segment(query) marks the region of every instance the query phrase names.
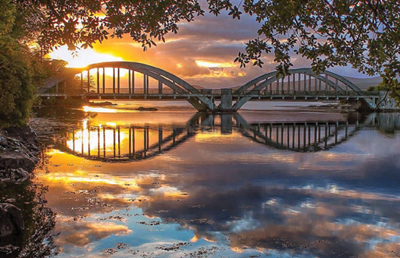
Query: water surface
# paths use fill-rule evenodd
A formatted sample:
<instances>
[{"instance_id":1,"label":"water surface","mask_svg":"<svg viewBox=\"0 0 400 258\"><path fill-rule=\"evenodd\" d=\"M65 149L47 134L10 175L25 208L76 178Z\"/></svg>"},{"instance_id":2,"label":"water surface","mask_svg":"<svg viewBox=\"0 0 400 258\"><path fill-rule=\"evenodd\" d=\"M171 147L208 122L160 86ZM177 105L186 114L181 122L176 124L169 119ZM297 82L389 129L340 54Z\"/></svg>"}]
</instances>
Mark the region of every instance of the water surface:
<instances>
[{"instance_id":1,"label":"water surface","mask_svg":"<svg viewBox=\"0 0 400 258\"><path fill-rule=\"evenodd\" d=\"M45 152L44 165L35 171L37 181L50 188L46 195L47 206L57 213L55 231L59 234L54 241L61 248L58 257L183 257L391 257L400 255L400 141L399 130L400 114L374 114L367 116L293 109L268 111L245 110L236 115L210 116L198 114L183 106L151 112L139 112L132 110L135 106L121 104L103 109L70 110L70 126L62 130L49 141Z\"/></svg>"}]
</instances>

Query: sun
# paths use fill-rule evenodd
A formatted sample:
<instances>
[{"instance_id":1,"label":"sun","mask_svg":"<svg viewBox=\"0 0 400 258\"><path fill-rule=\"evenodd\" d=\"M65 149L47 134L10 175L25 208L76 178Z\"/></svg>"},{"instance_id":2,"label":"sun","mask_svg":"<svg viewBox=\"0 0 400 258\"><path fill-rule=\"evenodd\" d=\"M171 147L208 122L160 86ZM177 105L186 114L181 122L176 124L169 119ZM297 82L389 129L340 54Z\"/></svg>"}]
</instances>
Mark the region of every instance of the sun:
<instances>
[{"instance_id":1,"label":"sun","mask_svg":"<svg viewBox=\"0 0 400 258\"><path fill-rule=\"evenodd\" d=\"M96 63L102 62L119 61L123 61L123 58L107 54L98 53L93 49L87 48L89 49L81 49L77 50L75 54L68 50L67 46L63 46L48 54L51 59L60 59L68 62L67 67L72 68L78 68L85 67L91 64Z\"/></svg>"},{"instance_id":2,"label":"sun","mask_svg":"<svg viewBox=\"0 0 400 258\"><path fill-rule=\"evenodd\" d=\"M103 62L124 61L124 59L120 57L115 56L108 54L99 53L94 50L89 48L87 49L82 49L78 50L74 53L68 50L67 46L62 46L47 55L52 59L61 59L69 63L65 67L72 68L82 68L87 66L91 64ZM107 77L112 77L113 73L112 68L106 68L105 73ZM126 77L129 72L125 69L121 69L120 74L121 77ZM100 70L100 76L104 73Z\"/></svg>"}]
</instances>

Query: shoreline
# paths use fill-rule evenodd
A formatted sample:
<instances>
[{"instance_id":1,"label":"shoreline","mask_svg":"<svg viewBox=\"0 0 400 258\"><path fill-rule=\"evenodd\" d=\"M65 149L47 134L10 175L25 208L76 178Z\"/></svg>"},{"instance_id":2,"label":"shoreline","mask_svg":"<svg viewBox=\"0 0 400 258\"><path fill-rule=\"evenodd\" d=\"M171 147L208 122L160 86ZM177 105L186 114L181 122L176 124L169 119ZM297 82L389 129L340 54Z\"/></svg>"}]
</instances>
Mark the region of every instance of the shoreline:
<instances>
[{"instance_id":1,"label":"shoreline","mask_svg":"<svg viewBox=\"0 0 400 258\"><path fill-rule=\"evenodd\" d=\"M33 172L39 160L40 153L42 148L37 136L32 127L28 126L28 125L20 128L16 127L12 127L0 130L0 182L9 183L21 183L29 179L29 175Z\"/></svg>"}]
</instances>

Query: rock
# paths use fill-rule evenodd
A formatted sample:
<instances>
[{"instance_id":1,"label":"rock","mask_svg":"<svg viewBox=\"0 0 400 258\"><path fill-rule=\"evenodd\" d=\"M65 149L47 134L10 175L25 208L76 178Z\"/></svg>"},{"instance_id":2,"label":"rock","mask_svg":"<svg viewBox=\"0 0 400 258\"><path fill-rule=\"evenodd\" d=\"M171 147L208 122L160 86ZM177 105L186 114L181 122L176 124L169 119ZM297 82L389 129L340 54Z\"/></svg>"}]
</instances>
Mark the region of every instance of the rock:
<instances>
[{"instance_id":1,"label":"rock","mask_svg":"<svg viewBox=\"0 0 400 258\"><path fill-rule=\"evenodd\" d=\"M103 101L105 102L89 102L89 106L101 106L99 107L106 106L116 106L117 104L107 101Z\"/></svg>"},{"instance_id":2,"label":"rock","mask_svg":"<svg viewBox=\"0 0 400 258\"><path fill-rule=\"evenodd\" d=\"M156 111L159 109L155 108L150 108L140 107L135 110L142 111Z\"/></svg>"},{"instance_id":3,"label":"rock","mask_svg":"<svg viewBox=\"0 0 400 258\"><path fill-rule=\"evenodd\" d=\"M40 153L40 146L36 135L30 127L26 126L21 128L13 127L8 128L0 131L0 173L6 171L7 173L11 169L16 179L24 178L26 176L26 172L31 172L35 167L38 161L38 157ZM22 171L17 169L22 169Z\"/></svg>"},{"instance_id":4,"label":"rock","mask_svg":"<svg viewBox=\"0 0 400 258\"><path fill-rule=\"evenodd\" d=\"M39 144L38 140L37 139L37 135L33 132L32 128L28 126L25 126L20 128L18 127L10 127L5 129L6 133L7 133L8 137L11 137L21 141L21 143L26 144L32 145L37 147Z\"/></svg>"},{"instance_id":5,"label":"rock","mask_svg":"<svg viewBox=\"0 0 400 258\"><path fill-rule=\"evenodd\" d=\"M0 182L7 183L11 183L20 184L24 182L30 178L29 174L26 170L22 168L17 168L19 169L9 169L1 171L0 172Z\"/></svg>"},{"instance_id":6,"label":"rock","mask_svg":"<svg viewBox=\"0 0 400 258\"><path fill-rule=\"evenodd\" d=\"M3 238L7 237L11 235L22 235L24 228L24 224L22 214L20 209L19 209L15 206L11 204L5 203L0 203L0 239Z\"/></svg>"},{"instance_id":7,"label":"rock","mask_svg":"<svg viewBox=\"0 0 400 258\"><path fill-rule=\"evenodd\" d=\"M32 158L33 157L28 157L26 153L22 153L20 152L16 153L14 152L4 151L0 153L0 169L4 170L11 169L15 169L22 168L27 171L32 171L34 168L36 164L36 159Z\"/></svg>"}]
</instances>

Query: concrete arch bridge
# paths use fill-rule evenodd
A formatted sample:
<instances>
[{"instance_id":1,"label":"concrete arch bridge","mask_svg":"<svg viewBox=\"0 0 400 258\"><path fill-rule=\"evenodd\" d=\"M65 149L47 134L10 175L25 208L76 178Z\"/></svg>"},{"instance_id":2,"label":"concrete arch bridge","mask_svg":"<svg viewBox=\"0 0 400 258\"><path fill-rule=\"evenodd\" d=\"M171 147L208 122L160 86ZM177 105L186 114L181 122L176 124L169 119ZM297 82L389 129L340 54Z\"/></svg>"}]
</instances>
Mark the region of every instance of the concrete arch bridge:
<instances>
[{"instance_id":1,"label":"concrete arch bridge","mask_svg":"<svg viewBox=\"0 0 400 258\"><path fill-rule=\"evenodd\" d=\"M233 112L238 110L247 102L253 100L299 100L304 101L327 100L337 100L358 101L371 109L375 109L380 100L379 93L363 91L349 80L337 74L327 71L318 75L308 68L294 69L290 70L290 75L283 78L277 75L276 71L264 74L237 88L212 89L198 89L182 79L162 69L136 62L105 62L90 65L84 68L70 68L64 73L50 79L38 91L38 95L43 98L75 98L98 99L111 99L186 100L199 111L226 111Z\"/></svg>"}]
</instances>

